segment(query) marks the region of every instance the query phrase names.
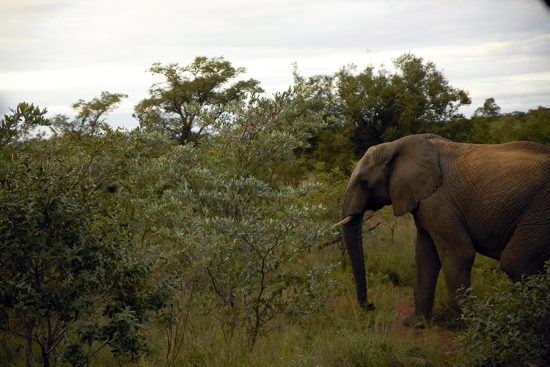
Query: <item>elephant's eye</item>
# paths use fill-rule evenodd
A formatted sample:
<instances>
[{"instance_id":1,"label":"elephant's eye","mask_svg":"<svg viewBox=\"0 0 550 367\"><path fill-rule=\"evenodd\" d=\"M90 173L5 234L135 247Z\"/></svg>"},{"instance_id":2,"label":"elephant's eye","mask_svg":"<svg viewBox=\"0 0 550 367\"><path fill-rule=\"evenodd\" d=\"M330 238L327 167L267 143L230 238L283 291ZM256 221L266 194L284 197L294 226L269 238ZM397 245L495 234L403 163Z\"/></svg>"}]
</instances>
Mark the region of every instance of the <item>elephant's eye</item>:
<instances>
[{"instance_id":1,"label":"elephant's eye","mask_svg":"<svg viewBox=\"0 0 550 367\"><path fill-rule=\"evenodd\" d=\"M361 179L360 181L359 179L359 184L361 188L367 190L368 188L368 182L365 180Z\"/></svg>"}]
</instances>

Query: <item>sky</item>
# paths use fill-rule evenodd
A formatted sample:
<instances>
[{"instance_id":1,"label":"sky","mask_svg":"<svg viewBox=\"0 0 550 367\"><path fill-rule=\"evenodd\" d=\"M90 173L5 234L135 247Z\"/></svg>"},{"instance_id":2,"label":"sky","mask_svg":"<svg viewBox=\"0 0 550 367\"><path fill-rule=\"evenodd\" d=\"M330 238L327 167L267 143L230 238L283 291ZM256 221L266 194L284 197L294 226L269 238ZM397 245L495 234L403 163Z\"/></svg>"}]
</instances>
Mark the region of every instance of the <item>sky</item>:
<instances>
[{"instance_id":1,"label":"sky","mask_svg":"<svg viewBox=\"0 0 550 367\"><path fill-rule=\"evenodd\" d=\"M89 101L105 90L130 96L107 118L110 125L131 128L139 124L132 116L134 105L147 96L148 88L157 80L146 71L155 62L188 64L197 56L223 56L234 64L248 69L245 77L256 78L268 93L286 89L292 82L292 63L296 62L302 76L337 72L344 65L355 64L360 69L370 65L391 68L392 60L407 51L433 62L443 71L452 86L469 91L473 103L462 110L468 116L489 97L494 97L503 112L524 111L543 105L550 108L550 9L540 0L211 0L154 1L128 0L0 0L0 115L6 113L22 100L48 108L49 114L72 114L71 104L82 98Z\"/></svg>"}]
</instances>

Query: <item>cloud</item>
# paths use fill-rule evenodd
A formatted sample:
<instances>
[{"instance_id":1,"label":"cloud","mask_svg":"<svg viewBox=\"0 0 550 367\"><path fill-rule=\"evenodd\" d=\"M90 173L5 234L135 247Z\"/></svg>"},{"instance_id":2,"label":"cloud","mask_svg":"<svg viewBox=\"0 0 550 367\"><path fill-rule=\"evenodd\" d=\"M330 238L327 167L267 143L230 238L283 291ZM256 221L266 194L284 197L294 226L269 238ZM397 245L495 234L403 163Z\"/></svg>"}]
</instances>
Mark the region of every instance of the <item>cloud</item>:
<instances>
[{"instance_id":1,"label":"cloud","mask_svg":"<svg viewBox=\"0 0 550 367\"><path fill-rule=\"evenodd\" d=\"M236 65L247 67L249 76L258 79L268 91L285 89L291 81L291 63L297 61L303 74L332 73L349 62L360 66L386 64L404 52L412 52L434 62L443 70L453 85L470 91L474 104L464 112L470 113L488 97L494 97L504 111L528 109L547 102L550 91L547 75L550 62L550 13L541 1L506 0L464 1L428 0L413 1L399 0L374 1L352 0L257 1L247 0L223 1L219 0L159 1L100 0L94 1L21 0L0 3L0 113L23 99L63 112L78 98L92 98L104 90L129 94L129 100L110 118L114 124L135 125L131 118L132 106L145 96L153 80L145 71L154 61L188 63L197 55L224 56Z\"/></svg>"}]
</instances>

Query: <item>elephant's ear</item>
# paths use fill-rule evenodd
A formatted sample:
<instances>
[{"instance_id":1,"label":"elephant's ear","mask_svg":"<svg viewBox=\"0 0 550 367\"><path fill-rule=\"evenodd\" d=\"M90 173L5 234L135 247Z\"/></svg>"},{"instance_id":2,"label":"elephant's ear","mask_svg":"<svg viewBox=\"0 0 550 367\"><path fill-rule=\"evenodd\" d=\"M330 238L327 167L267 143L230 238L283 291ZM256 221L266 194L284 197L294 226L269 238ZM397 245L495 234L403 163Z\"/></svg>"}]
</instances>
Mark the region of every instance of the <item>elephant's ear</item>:
<instances>
[{"instance_id":1,"label":"elephant's ear","mask_svg":"<svg viewBox=\"0 0 550 367\"><path fill-rule=\"evenodd\" d=\"M431 195L438 187L441 183L442 179L439 164L439 157L437 149L424 136L418 135L414 135L402 139L396 147L396 153L390 163L389 194L393 205L394 215L399 216L412 211L417 207L420 200L424 199Z\"/></svg>"}]
</instances>

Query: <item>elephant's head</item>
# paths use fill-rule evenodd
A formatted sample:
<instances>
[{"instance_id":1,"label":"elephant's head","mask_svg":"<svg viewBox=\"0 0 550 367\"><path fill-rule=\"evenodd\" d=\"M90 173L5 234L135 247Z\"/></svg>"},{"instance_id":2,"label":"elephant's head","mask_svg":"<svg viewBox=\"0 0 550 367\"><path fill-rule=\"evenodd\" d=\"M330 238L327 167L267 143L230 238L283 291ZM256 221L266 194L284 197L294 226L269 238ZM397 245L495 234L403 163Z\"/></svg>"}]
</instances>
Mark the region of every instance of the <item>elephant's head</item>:
<instances>
[{"instance_id":1,"label":"elephant's head","mask_svg":"<svg viewBox=\"0 0 550 367\"><path fill-rule=\"evenodd\" d=\"M399 216L412 211L418 206L419 201L431 195L441 183L441 174L438 161L438 152L435 146L430 143L429 139L440 137L430 134L408 136L389 143L385 143L369 148L357 164L350 178L345 196L342 215L343 219L339 224L343 225L344 238L350 257L354 275L358 299L360 306L366 309L372 309L373 305L368 303L367 296L361 230L363 216L366 211L371 210L376 211L386 205L393 204L394 215Z\"/></svg>"}]
</instances>

